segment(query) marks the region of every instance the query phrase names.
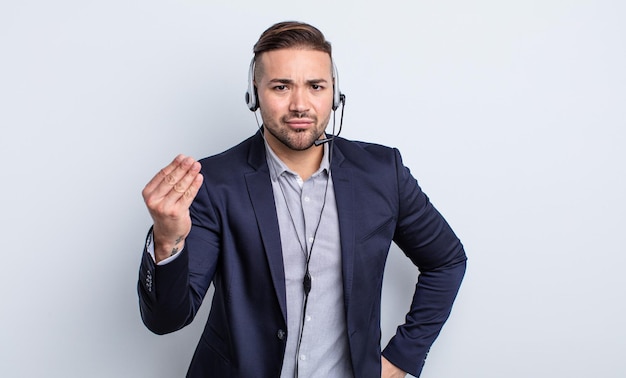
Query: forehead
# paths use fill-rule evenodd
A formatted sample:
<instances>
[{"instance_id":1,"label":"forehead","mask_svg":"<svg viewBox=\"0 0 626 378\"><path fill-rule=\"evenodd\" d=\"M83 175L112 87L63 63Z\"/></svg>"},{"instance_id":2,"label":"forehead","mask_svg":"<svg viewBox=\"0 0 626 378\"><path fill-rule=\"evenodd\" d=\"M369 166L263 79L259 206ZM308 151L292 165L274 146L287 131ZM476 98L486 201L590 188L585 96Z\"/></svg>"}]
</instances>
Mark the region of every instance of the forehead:
<instances>
[{"instance_id":1,"label":"forehead","mask_svg":"<svg viewBox=\"0 0 626 378\"><path fill-rule=\"evenodd\" d=\"M261 72L265 75L276 77L282 76L286 77L303 76L321 78L325 78L332 75L332 66L331 59L328 53L320 51L307 49L280 49L265 52L261 55L258 63Z\"/></svg>"}]
</instances>

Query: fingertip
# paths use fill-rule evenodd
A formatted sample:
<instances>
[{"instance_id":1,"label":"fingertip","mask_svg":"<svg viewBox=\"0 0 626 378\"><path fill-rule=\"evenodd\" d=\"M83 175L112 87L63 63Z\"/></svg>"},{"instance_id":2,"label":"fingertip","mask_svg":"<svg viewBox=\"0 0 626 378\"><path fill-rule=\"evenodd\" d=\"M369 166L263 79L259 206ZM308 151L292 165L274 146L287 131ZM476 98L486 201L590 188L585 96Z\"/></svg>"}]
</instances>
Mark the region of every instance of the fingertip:
<instances>
[{"instance_id":1,"label":"fingertip","mask_svg":"<svg viewBox=\"0 0 626 378\"><path fill-rule=\"evenodd\" d=\"M181 158L181 154L177 154L174 158L169 165L170 167L174 167L180 164Z\"/></svg>"}]
</instances>

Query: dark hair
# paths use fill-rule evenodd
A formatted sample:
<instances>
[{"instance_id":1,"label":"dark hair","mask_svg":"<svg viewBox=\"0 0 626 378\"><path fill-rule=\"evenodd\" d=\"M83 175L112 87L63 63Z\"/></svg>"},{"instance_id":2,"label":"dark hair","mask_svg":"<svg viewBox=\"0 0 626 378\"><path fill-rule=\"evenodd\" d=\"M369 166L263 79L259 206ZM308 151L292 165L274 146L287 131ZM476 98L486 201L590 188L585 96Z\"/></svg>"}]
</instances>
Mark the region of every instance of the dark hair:
<instances>
[{"instance_id":1,"label":"dark hair","mask_svg":"<svg viewBox=\"0 0 626 378\"><path fill-rule=\"evenodd\" d=\"M263 32L253 49L255 56L255 61L264 52L281 49L292 48L301 48L315 50L325 52L331 55L332 50L330 42L327 41L321 31L311 25L305 23L293 21L287 21L274 24Z\"/></svg>"}]
</instances>

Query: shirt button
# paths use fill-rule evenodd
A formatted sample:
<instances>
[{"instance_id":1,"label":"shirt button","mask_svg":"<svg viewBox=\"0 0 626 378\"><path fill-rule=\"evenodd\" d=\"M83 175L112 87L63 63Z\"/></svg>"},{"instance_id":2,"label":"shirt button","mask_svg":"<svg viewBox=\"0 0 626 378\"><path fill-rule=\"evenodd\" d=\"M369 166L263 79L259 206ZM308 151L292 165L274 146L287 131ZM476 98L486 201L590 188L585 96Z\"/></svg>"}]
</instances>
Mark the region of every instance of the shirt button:
<instances>
[{"instance_id":1,"label":"shirt button","mask_svg":"<svg viewBox=\"0 0 626 378\"><path fill-rule=\"evenodd\" d=\"M280 329L277 332L277 336L279 340L284 340L286 335L284 330Z\"/></svg>"},{"instance_id":2,"label":"shirt button","mask_svg":"<svg viewBox=\"0 0 626 378\"><path fill-rule=\"evenodd\" d=\"M306 360L306 356L302 354L300 356L300 360L305 361Z\"/></svg>"},{"instance_id":3,"label":"shirt button","mask_svg":"<svg viewBox=\"0 0 626 378\"><path fill-rule=\"evenodd\" d=\"M309 202L310 200L311 199L307 196L305 196L304 199L305 202Z\"/></svg>"},{"instance_id":4,"label":"shirt button","mask_svg":"<svg viewBox=\"0 0 626 378\"><path fill-rule=\"evenodd\" d=\"M309 243L311 243L315 240L313 239L315 238L311 237L308 239Z\"/></svg>"},{"instance_id":5,"label":"shirt button","mask_svg":"<svg viewBox=\"0 0 626 378\"><path fill-rule=\"evenodd\" d=\"M306 316L306 320L307 322L311 321L311 316Z\"/></svg>"}]
</instances>

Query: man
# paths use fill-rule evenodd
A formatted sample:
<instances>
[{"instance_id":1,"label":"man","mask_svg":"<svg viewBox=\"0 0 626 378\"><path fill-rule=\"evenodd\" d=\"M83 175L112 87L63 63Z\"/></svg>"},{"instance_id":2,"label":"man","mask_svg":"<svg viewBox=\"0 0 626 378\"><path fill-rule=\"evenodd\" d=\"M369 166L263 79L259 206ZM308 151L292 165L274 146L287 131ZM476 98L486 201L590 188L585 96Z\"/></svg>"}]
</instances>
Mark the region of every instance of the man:
<instances>
[{"instance_id":1,"label":"man","mask_svg":"<svg viewBox=\"0 0 626 378\"><path fill-rule=\"evenodd\" d=\"M188 371L188 377L404 377L406 372L419 376L428 351L448 317L465 270L466 257L462 245L441 215L436 211L402 162L397 150L378 145L351 141L324 133L333 112L343 104L329 45L320 31L306 23L286 22L270 26L255 45L247 101L251 110L259 109L264 124L255 135L221 154L198 161L180 154L147 184L142 195L155 224L149 234L141 264L138 287L142 320L151 331L160 334L176 331L192 321L211 282L215 287L210 314ZM421 271L407 319L382 353L380 343L380 300L385 260L393 240Z\"/></svg>"}]
</instances>

